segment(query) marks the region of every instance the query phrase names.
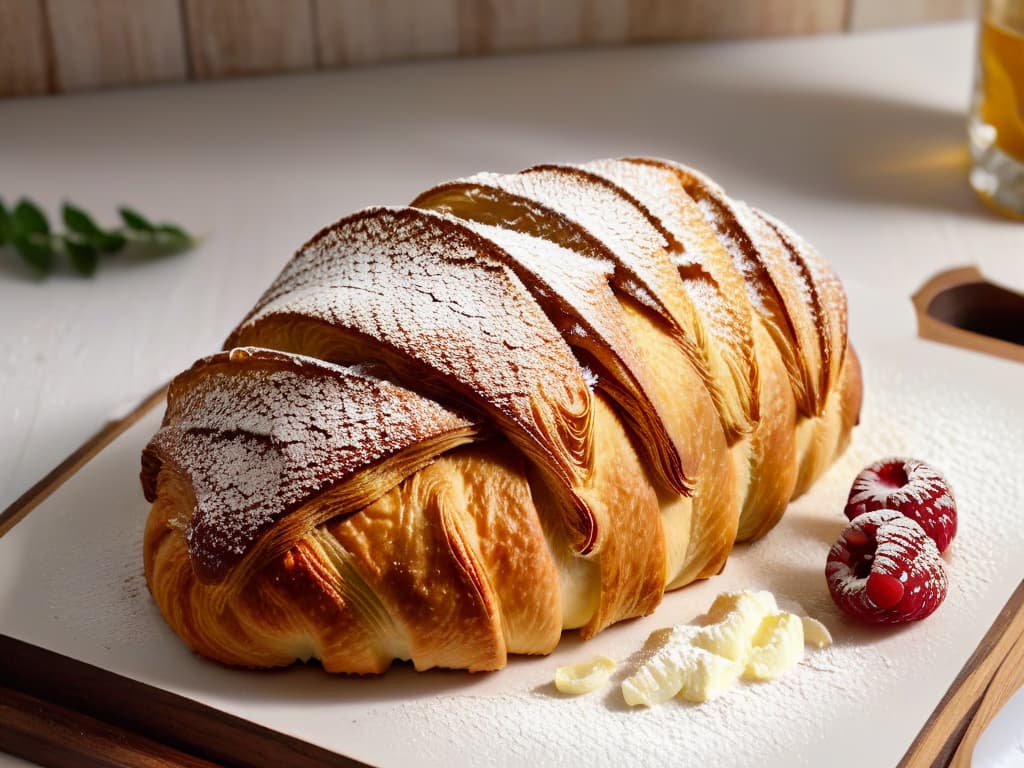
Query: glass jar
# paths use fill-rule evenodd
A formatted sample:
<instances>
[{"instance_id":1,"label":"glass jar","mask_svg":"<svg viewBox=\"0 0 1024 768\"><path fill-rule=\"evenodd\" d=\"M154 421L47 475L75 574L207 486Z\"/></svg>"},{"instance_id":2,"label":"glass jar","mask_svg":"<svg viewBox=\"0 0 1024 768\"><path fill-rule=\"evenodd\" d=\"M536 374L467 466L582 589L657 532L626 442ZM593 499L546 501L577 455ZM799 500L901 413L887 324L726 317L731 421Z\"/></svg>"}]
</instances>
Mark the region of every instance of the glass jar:
<instances>
[{"instance_id":1,"label":"glass jar","mask_svg":"<svg viewBox=\"0 0 1024 768\"><path fill-rule=\"evenodd\" d=\"M1024 0L985 0L982 4L974 86L968 129L972 160L970 183L983 200L1000 213L1024 219Z\"/></svg>"}]
</instances>

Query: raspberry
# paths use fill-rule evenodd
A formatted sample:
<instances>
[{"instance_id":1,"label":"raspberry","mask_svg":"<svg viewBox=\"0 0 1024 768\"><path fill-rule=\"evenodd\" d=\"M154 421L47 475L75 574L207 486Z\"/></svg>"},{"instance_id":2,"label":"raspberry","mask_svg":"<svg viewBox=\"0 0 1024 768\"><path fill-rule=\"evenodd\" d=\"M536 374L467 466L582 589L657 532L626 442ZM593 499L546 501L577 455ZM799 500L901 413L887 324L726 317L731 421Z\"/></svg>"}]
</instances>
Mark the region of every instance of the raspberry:
<instances>
[{"instance_id":1,"label":"raspberry","mask_svg":"<svg viewBox=\"0 0 1024 768\"><path fill-rule=\"evenodd\" d=\"M940 553L945 551L957 532L957 513L952 493L942 473L924 462L915 459L891 458L874 463L862 470L855 479L844 512L851 521L864 512L882 509L897 510L920 525L934 541Z\"/></svg>"},{"instance_id":2,"label":"raspberry","mask_svg":"<svg viewBox=\"0 0 1024 768\"><path fill-rule=\"evenodd\" d=\"M859 515L843 532L829 552L825 573L830 592L838 607L850 616L867 623L903 623L923 619L932 613L946 597L947 581L944 566L935 543L916 522L895 510L878 510Z\"/></svg>"}]
</instances>

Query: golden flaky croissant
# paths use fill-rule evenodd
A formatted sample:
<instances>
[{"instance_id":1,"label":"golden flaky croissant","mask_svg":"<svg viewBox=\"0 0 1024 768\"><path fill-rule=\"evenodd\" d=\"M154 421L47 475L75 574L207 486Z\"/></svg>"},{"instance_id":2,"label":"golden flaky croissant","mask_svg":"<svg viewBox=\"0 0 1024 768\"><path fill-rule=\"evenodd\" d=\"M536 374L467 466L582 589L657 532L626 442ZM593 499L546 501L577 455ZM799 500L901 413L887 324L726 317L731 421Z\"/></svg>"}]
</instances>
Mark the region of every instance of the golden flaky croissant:
<instances>
[{"instance_id":1,"label":"golden flaky croissant","mask_svg":"<svg viewBox=\"0 0 1024 768\"><path fill-rule=\"evenodd\" d=\"M727 197L715 183L685 166L653 159L624 159L573 166L539 166L515 175L482 174L429 189L408 207L365 209L321 231L303 246L227 341L225 351L200 361L171 383L164 423L143 453L142 484L152 506L143 547L149 589L171 627L197 652L229 664L269 668L315 657L331 672L380 673L396 659L411 659L417 668L500 669L510 653L548 654L569 627L588 638L616 621L652 612L667 590L719 572L735 542L763 535L844 447L858 416L862 392L859 363L847 340L845 297L838 280L814 250L780 222Z\"/></svg>"}]
</instances>

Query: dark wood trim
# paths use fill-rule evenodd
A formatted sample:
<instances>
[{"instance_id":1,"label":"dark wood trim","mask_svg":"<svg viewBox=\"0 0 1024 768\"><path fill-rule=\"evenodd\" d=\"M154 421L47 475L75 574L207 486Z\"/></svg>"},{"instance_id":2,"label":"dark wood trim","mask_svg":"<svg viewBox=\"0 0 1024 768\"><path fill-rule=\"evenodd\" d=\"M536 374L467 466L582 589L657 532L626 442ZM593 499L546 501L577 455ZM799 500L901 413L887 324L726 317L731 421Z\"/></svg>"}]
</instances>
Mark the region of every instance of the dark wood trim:
<instances>
[{"instance_id":1,"label":"dark wood trim","mask_svg":"<svg viewBox=\"0 0 1024 768\"><path fill-rule=\"evenodd\" d=\"M39 702L43 710L12 722L0 716L0 750L12 744L23 757L48 765L138 765L176 765L152 761L185 754L184 766L208 766L212 763L236 766L285 766L289 768L366 767L361 763L221 711L195 701L0 634L0 713L4 713L4 693L11 702ZM100 745L117 746L117 756L129 755L128 762L95 762ZM86 729L81 732L49 716L63 711L70 712L74 723ZM128 740L125 734L137 734L138 741Z\"/></svg>"},{"instance_id":2,"label":"dark wood trim","mask_svg":"<svg viewBox=\"0 0 1024 768\"><path fill-rule=\"evenodd\" d=\"M104 448L141 418L152 408L165 400L167 388L166 384L156 390L136 406L124 418L109 422L51 471L0 513L0 538L20 520L43 501Z\"/></svg>"},{"instance_id":3,"label":"dark wood trim","mask_svg":"<svg viewBox=\"0 0 1024 768\"><path fill-rule=\"evenodd\" d=\"M58 768L166 768L170 766L185 768L215 768L216 764L179 751L124 729L116 727L56 704L8 688L0 687L0 750L27 759Z\"/></svg>"}]
</instances>

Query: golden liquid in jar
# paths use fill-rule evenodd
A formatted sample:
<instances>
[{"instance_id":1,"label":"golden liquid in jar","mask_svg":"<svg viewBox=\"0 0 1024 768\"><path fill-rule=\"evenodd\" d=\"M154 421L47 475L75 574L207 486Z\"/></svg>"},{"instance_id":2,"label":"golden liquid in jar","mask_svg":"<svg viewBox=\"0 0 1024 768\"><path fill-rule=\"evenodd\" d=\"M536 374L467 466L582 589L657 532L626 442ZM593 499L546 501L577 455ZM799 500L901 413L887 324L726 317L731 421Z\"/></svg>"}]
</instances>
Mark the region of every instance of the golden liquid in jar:
<instances>
[{"instance_id":1,"label":"golden liquid in jar","mask_svg":"<svg viewBox=\"0 0 1024 768\"><path fill-rule=\"evenodd\" d=\"M1000 19L988 14L982 21L979 43L981 75L979 85L981 91L978 114L982 121L995 129L995 145L1005 153L1024 161L1024 3L1020 3L1022 12L1017 16L1009 15Z\"/></svg>"},{"instance_id":2,"label":"golden liquid in jar","mask_svg":"<svg viewBox=\"0 0 1024 768\"><path fill-rule=\"evenodd\" d=\"M968 134L972 160L968 181L982 201L1001 214L1024 220L1024 0L984 0L979 31L975 83L968 125Z\"/></svg>"}]
</instances>

